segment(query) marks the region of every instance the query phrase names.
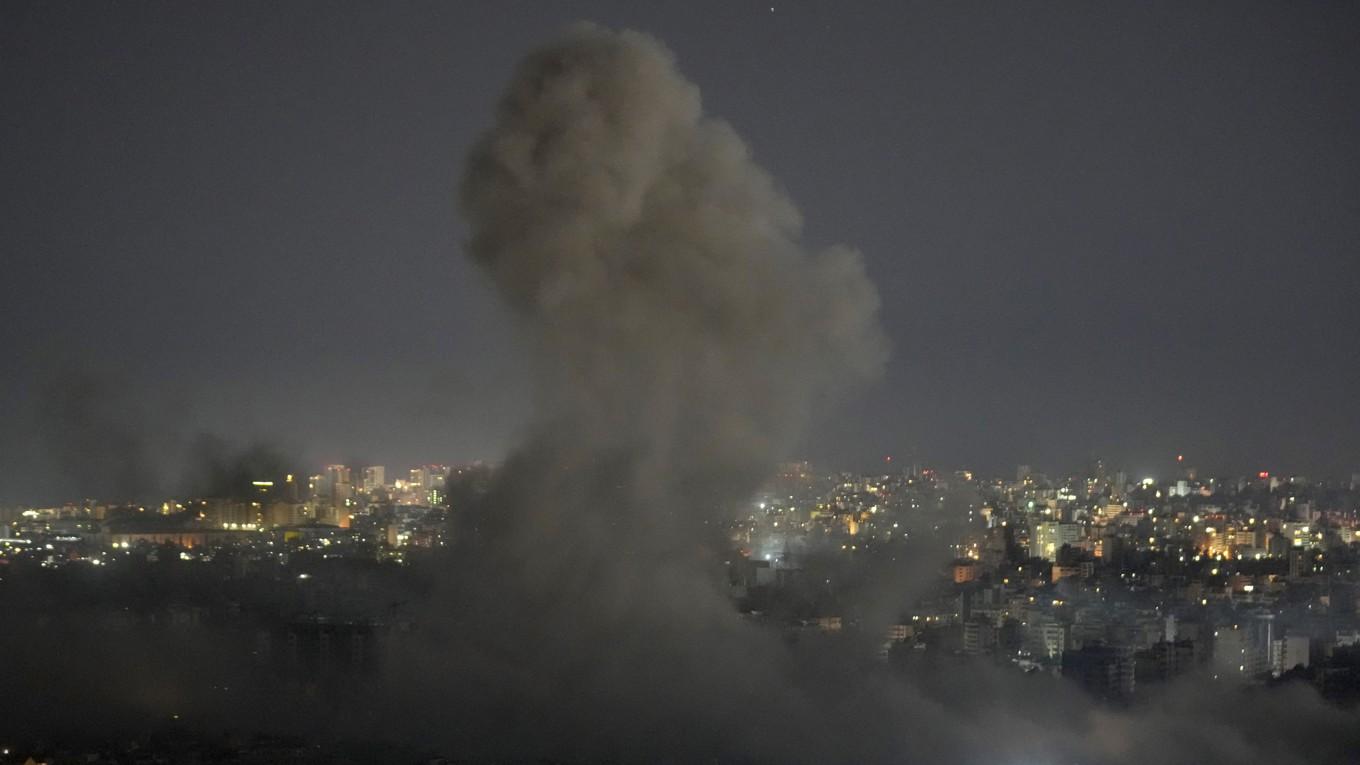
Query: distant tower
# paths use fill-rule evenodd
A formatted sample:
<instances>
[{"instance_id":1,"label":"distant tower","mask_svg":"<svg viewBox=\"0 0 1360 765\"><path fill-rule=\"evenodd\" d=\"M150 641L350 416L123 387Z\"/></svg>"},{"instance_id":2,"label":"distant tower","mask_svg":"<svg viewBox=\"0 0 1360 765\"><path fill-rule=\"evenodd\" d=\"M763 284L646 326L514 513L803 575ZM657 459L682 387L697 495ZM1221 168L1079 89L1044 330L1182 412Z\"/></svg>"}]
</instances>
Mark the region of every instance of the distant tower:
<instances>
[{"instance_id":1,"label":"distant tower","mask_svg":"<svg viewBox=\"0 0 1360 765\"><path fill-rule=\"evenodd\" d=\"M1092 479L1098 482L1103 482L1107 476L1106 466L1103 459L1097 457L1092 459L1088 471L1088 478Z\"/></svg>"},{"instance_id":2,"label":"distant tower","mask_svg":"<svg viewBox=\"0 0 1360 765\"><path fill-rule=\"evenodd\" d=\"M350 468L344 465L328 465L325 470L325 475L329 482L330 486L334 487L339 484L351 484L351 473Z\"/></svg>"},{"instance_id":3,"label":"distant tower","mask_svg":"<svg viewBox=\"0 0 1360 765\"><path fill-rule=\"evenodd\" d=\"M1290 578L1297 578L1311 575L1313 567L1312 553L1311 549L1299 548L1290 548L1288 555L1288 574Z\"/></svg>"},{"instance_id":4,"label":"distant tower","mask_svg":"<svg viewBox=\"0 0 1360 765\"><path fill-rule=\"evenodd\" d=\"M331 465L326 468L325 474L329 491L327 496L321 498L328 501L333 506L340 507L353 496L353 485L351 481L351 473L349 467L342 465Z\"/></svg>"}]
</instances>

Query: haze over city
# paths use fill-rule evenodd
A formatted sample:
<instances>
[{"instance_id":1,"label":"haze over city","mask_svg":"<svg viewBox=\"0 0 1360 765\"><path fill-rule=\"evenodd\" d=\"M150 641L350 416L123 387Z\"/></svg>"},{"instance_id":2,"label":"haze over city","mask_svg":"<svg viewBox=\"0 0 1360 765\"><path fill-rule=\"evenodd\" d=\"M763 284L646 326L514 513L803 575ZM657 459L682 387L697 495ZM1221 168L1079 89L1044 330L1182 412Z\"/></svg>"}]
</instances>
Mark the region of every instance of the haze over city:
<instances>
[{"instance_id":1,"label":"haze over city","mask_svg":"<svg viewBox=\"0 0 1360 765\"><path fill-rule=\"evenodd\" d=\"M520 762L1345 763L1360 753L1360 381L1357 13L1355 6L1164 4L627 5L623 4L12 4L0 9L0 81L12 109L1 125L0 242L4 262L0 417L0 765L124 762Z\"/></svg>"}]
</instances>

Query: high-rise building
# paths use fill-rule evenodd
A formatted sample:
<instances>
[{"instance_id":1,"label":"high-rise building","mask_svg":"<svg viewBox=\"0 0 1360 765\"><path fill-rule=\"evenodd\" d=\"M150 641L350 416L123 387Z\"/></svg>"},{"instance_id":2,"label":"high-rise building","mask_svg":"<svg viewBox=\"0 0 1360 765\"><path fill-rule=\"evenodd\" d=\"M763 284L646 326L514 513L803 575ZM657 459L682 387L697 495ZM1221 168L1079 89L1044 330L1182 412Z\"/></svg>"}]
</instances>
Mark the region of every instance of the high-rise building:
<instances>
[{"instance_id":1,"label":"high-rise building","mask_svg":"<svg viewBox=\"0 0 1360 765\"><path fill-rule=\"evenodd\" d=\"M264 513L260 502L219 498L215 498L202 501L198 508L200 516L207 525L214 527L237 529L252 529L257 528L264 523Z\"/></svg>"},{"instance_id":2,"label":"high-rise building","mask_svg":"<svg viewBox=\"0 0 1360 765\"><path fill-rule=\"evenodd\" d=\"M301 503L281 501L276 501L269 504L265 509L264 517L266 527L281 527L298 525L307 521L307 506Z\"/></svg>"},{"instance_id":3,"label":"high-rise building","mask_svg":"<svg viewBox=\"0 0 1360 765\"><path fill-rule=\"evenodd\" d=\"M335 464L325 467L325 474L332 487L338 484L351 484L351 472L349 467L344 465Z\"/></svg>"},{"instance_id":4,"label":"high-rise building","mask_svg":"<svg viewBox=\"0 0 1360 765\"><path fill-rule=\"evenodd\" d=\"M323 502L327 502L334 507L345 507L347 502L353 497L353 485L351 481L351 471L346 465L329 465L325 470L326 481L328 492L318 498Z\"/></svg>"},{"instance_id":5,"label":"high-rise building","mask_svg":"<svg viewBox=\"0 0 1360 765\"><path fill-rule=\"evenodd\" d=\"M1056 560L1059 550L1065 545L1075 546L1080 542L1082 529L1079 524L1048 521L1035 524L1031 537L1030 555L1052 561Z\"/></svg>"},{"instance_id":6,"label":"high-rise building","mask_svg":"<svg viewBox=\"0 0 1360 765\"><path fill-rule=\"evenodd\" d=\"M1088 644L1079 650L1064 652L1062 656L1062 674L1075 680L1089 692L1101 698L1125 699L1133 695L1135 687L1135 659L1132 647L1097 644Z\"/></svg>"},{"instance_id":7,"label":"high-rise building","mask_svg":"<svg viewBox=\"0 0 1360 765\"><path fill-rule=\"evenodd\" d=\"M451 469L446 466L430 464L421 467L426 477L424 496L426 503L433 506L443 504L446 486Z\"/></svg>"},{"instance_id":8,"label":"high-rise building","mask_svg":"<svg viewBox=\"0 0 1360 765\"><path fill-rule=\"evenodd\" d=\"M1043 655L1051 660L1060 660L1067 649L1069 641L1070 629L1069 625L1057 622L1047 621L1040 624L1038 630L1040 649Z\"/></svg>"},{"instance_id":9,"label":"high-rise building","mask_svg":"<svg viewBox=\"0 0 1360 765\"><path fill-rule=\"evenodd\" d=\"M385 476L385 466L371 466L363 468L363 476L362 489L366 492L372 492L384 487L386 485Z\"/></svg>"},{"instance_id":10,"label":"high-rise building","mask_svg":"<svg viewBox=\"0 0 1360 765\"><path fill-rule=\"evenodd\" d=\"M317 475L313 475L308 478L306 499L312 500L328 498L330 495L330 485L328 477L322 473Z\"/></svg>"},{"instance_id":11,"label":"high-rise building","mask_svg":"<svg viewBox=\"0 0 1360 765\"><path fill-rule=\"evenodd\" d=\"M1310 664L1310 648L1309 639L1306 635L1290 634L1286 635L1272 642L1270 648L1270 655L1271 671L1274 676L1278 676L1299 666L1307 668Z\"/></svg>"},{"instance_id":12,"label":"high-rise building","mask_svg":"<svg viewBox=\"0 0 1360 765\"><path fill-rule=\"evenodd\" d=\"M1138 683L1146 681L1161 682L1169 681L1193 669L1199 661L1199 643L1191 640L1161 640L1135 655L1135 669Z\"/></svg>"},{"instance_id":13,"label":"high-rise building","mask_svg":"<svg viewBox=\"0 0 1360 765\"><path fill-rule=\"evenodd\" d=\"M975 655L990 652L997 644L997 629L995 623L985 617L973 617L965 622L962 627L962 649L965 654Z\"/></svg>"},{"instance_id":14,"label":"high-rise building","mask_svg":"<svg viewBox=\"0 0 1360 765\"><path fill-rule=\"evenodd\" d=\"M1221 626L1213 632L1213 649L1212 674L1215 679L1246 681L1261 675L1266 669L1268 664L1267 646L1260 645L1254 638L1253 631L1245 625L1236 624Z\"/></svg>"},{"instance_id":15,"label":"high-rise building","mask_svg":"<svg viewBox=\"0 0 1360 765\"><path fill-rule=\"evenodd\" d=\"M450 472L450 467L430 464L414 468L409 471L409 482L412 487L428 491L434 489L443 490L444 484Z\"/></svg>"},{"instance_id":16,"label":"high-rise building","mask_svg":"<svg viewBox=\"0 0 1360 765\"><path fill-rule=\"evenodd\" d=\"M1288 552L1288 576L1293 579L1311 575L1313 571L1313 554L1311 548L1291 547Z\"/></svg>"}]
</instances>

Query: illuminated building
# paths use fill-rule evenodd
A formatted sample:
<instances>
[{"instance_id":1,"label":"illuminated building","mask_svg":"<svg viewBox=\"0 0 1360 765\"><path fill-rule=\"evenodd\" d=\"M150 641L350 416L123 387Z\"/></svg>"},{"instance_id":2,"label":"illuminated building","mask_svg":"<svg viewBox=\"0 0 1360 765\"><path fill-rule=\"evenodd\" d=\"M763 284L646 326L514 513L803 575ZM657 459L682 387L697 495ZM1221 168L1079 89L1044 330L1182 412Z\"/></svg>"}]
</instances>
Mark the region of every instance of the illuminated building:
<instances>
[{"instance_id":1,"label":"illuminated building","mask_svg":"<svg viewBox=\"0 0 1360 765\"><path fill-rule=\"evenodd\" d=\"M1079 524L1048 521L1035 524L1031 544L1031 555L1051 561L1055 560L1060 549L1065 545L1075 546L1081 541L1082 529Z\"/></svg>"},{"instance_id":2,"label":"illuminated building","mask_svg":"<svg viewBox=\"0 0 1360 765\"><path fill-rule=\"evenodd\" d=\"M1081 578L1085 576L1084 567L1080 565L1073 565L1069 566L1061 565L1055 563L1052 567L1051 574L1051 582L1056 583L1066 578Z\"/></svg>"},{"instance_id":3,"label":"illuminated building","mask_svg":"<svg viewBox=\"0 0 1360 765\"><path fill-rule=\"evenodd\" d=\"M1310 641L1306 635L1286 634L1285 636L1271 642L1270 647L1270 655L1271 671L1274 676L1278 676L1299 666L1307 668L1310 664Z\"/></svg>"},{"instance_id":4,"label":"illuminated building","mask_svg":"<svg viewBox=\"0 0 1360 765\"><path fill-rule=\"evenodd\" d=\"M386 485L385 476L385 466L370 466L363 469L362 490L365 492L372 492L384 487Z\"/></svg>"}]
</instances>

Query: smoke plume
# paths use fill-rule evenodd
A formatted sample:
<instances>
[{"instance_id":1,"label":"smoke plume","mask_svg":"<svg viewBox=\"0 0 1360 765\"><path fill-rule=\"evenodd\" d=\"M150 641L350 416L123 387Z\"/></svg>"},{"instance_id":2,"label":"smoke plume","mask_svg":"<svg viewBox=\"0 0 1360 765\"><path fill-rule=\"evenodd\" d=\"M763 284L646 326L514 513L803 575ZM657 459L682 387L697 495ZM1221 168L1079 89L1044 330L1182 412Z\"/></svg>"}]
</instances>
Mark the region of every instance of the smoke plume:
<instances>
[{"instance_id":1,"label":"smoke plume","mask_svg":"<svg viewBox=\"0 0 1360 765\"><path fill-rule=\"evenodd\" d=\"M887 346L877 322L878 298L856 253L841 247L813 253L800 242L801 217L729 125L703 115L698 90L680 75L670 53L649 36L582 25L522 61L500 105L494 125L472 151L462 190L463 209L472 229L469 250L519 316L536 360L537 414L528 442L511 457L486 501L480 577L498 582L496 601L473 607L475 630L497 635L495 648L478 647L487 665L517 669L487 680L489 697L501 696L506 717L524 706L526 692L560 710L556 723L533 731L547 752L594 757L624 754L687 715L716 748L730 732L714 734L709 706L726 695L733 678L767 665L717 583L724 525L797 440L816 407L880 372ZM581 728L607 732L613 750L578 750ZM635 703L648 686L665 695L648 706ZM515 685L517 675L532 677L527 688Z\"/></svg>"},{"instance_id":2,"label":"smoke plume","mask_svg":"<svg viewBox=\"0 0 1360 765\"><path fill-rule=\"evenodd\" d=\"M148 455L147 435L149 413L138 409L125 383L111 373L98 374L83 368L69 367L43 376L39 398L37 433L51 460L69 488L68 492L80 497L111 497L121 501L142 500L157 484L157 476Z\"/></svg>"},{"instance_id":3,"label":"smoke plume","mask_svg":"<svg viewBox=\"0 0 1360 765\"><path fill-rule=\"evenodd\" d=\"M685 523L752 488L798 435L814 402L827 392L878 373L886 345L876 322L878 299L857 254L841 247L810 255L799 242L800 216L727 124L703 116L698 91L677 72L669 52L644 35L582 27L523 61L500 107L496 124L473 151L463 187L464 210L472 226L471 253L526 322L537 351L542 430L568 436L562 450L597 460L606 455L626 455L630 465L629 495L685 510ZM665 512L628 508L625 516L653 518ZM712 493L702 503L688 496L696 487Z\"/></svg>"},{"instance_id":4,"label":"smoke plume","mask_svg":"<svg viewBox=\"0 0 1360 765\"><path fill-rule=\"evenodd\" d=\"M247 500L258 496L259 492L253 485L253 481L268 480L282 487L288 474L301 474L300 461L287 456L279 446L268 441L258 439L243 445L234 444L220 436L205 432L197 435L190 446L185 472L184 487L187 496Z\"/></svg>"}]
</instances>

